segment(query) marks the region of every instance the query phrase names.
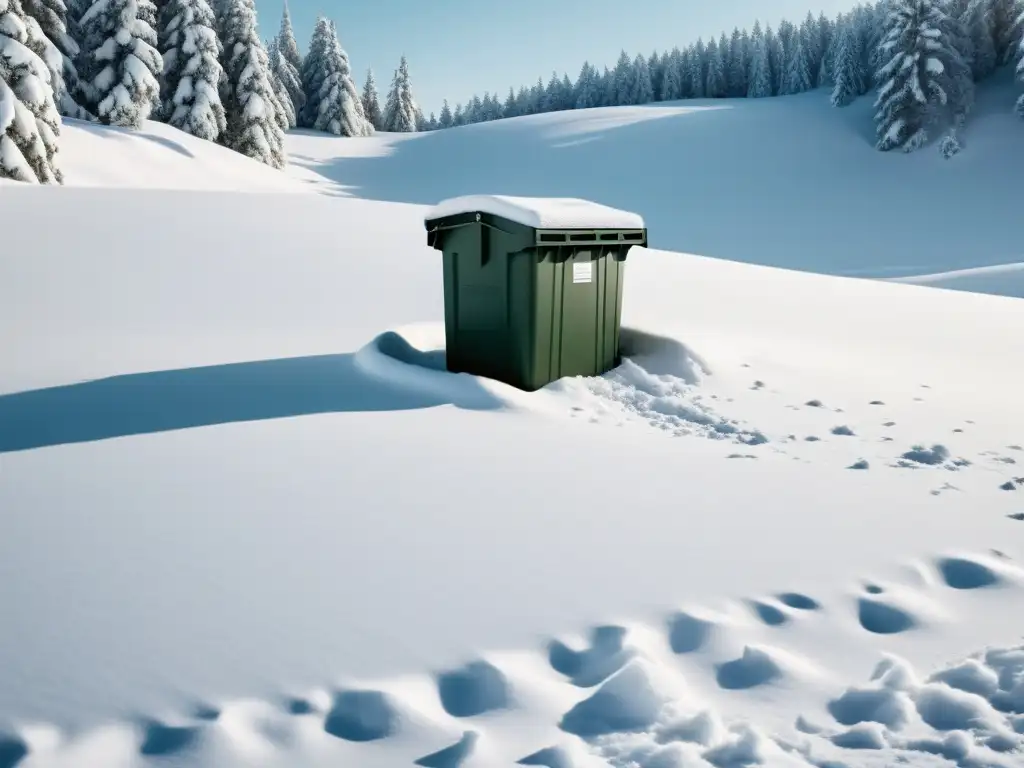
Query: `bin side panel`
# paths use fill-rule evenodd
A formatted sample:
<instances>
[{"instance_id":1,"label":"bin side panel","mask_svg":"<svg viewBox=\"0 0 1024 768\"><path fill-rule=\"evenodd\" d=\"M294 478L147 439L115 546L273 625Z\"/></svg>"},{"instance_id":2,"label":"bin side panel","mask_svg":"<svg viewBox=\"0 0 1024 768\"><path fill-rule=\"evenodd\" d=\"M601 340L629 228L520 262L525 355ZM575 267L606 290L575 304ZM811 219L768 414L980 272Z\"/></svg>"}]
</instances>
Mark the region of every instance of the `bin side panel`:
<instances>
[{"instance_id":1,"label":"bin side panel","mask_svg":"<svg viewBox=\"0 0 1024 768\"><path fill-rule=\"evenodd\" d=\"M508 319L506 258L495 249L486 229L479 225L460 227L445 245L446 254L452 261L451 276L452 300L449 305L446 293L446 325L451 326L446 335L447 370L467 373L505 380L508 367Z\"/></svg>"}]
</instances>

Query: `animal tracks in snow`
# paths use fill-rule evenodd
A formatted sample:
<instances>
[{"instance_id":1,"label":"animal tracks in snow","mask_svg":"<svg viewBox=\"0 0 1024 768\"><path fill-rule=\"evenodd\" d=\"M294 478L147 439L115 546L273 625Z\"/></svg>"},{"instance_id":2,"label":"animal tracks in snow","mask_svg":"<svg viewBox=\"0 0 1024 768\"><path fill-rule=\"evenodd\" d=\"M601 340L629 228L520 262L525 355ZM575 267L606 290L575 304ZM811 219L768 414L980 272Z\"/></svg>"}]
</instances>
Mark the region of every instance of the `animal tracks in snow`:
<instances>
[{"instance_id":1,"label":"animal tracks in snow","mask_svg":"<svg viewBox=\"0 0 1024 768\"><path fill-rule=\"evenodd\" d=\"M945 553L912 565L917 577L906 583L864 581L851 603L833 602L792 590L728 602L714 611L694 606L666 614L663 625L604 624L594 627L582 642L553 639L529 655L482 658L430 675L283 697L277 702L226 702L192 707L183 718L141 719L108 737L123 762L176 760L212 766L225 742L266 755L302 741L327 764L372 762L374 750L395 749L393 764L443 768L498 762L570 768L601 765L653 768L706 764L726 768L757 764L854 766L848 755L867 749L896 761L896 755L958 755L958 765L1009 767L1024 748L1024 647L987 650L923 676L897 656L883 656L866 682L837 687L820 709L802 712L793 725L799 740L766 725L728 717L701 693L709 683L723 695L740 697L777 689L815 688L837 676L787 645L788 633L805 621L840 627L854 617L867 638L921 631L949 617L948 599L999 589L1024 589L1024 571L1006 556L993 553ZM28 731L0 732L0 768L14 768L31 756L33 765L53 765L72 753L89 734L43 739ZM496 758L491 734L531 718L551 718L532 727L539 739L532 751Z\"/></svg>"}]
</instances>

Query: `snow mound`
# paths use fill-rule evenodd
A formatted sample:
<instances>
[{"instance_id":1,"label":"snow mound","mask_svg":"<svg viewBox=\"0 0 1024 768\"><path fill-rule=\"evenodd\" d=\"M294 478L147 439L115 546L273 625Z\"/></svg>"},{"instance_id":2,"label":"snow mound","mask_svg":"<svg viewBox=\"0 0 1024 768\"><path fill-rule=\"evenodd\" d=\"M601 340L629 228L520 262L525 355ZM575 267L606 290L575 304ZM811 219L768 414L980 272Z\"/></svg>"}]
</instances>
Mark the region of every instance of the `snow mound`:
<instances>
[{"instance_id":1,"label":"snow mound","mask_svg":"<svg viewBox=\"0 0 1024 768\"><path fill-rule=\"evenodd\" d=\"M66 186L161 190L284 193L313 192L316 186L212 142L199 139L163 123L147 120L141 129L135 130L97 124L65 117L61 133L60 153Z\"/></svg>"},{"instance_id":2,"label":"snow mound","mask_svg":"<svg viewBox=\"0 0 1024 768\"><path fill-rule=\"evenodd\" d=\"M399 388L437 398L441 402L447 402L470 409L492 409L510 406L516 395L512 388L497 382L488 381L466 374L453 374L446 370L444 347L444 326L436 324L418 324L382 333L357 352L354 357L355 367L366 375Z\"/></svg>"}]
</instances>

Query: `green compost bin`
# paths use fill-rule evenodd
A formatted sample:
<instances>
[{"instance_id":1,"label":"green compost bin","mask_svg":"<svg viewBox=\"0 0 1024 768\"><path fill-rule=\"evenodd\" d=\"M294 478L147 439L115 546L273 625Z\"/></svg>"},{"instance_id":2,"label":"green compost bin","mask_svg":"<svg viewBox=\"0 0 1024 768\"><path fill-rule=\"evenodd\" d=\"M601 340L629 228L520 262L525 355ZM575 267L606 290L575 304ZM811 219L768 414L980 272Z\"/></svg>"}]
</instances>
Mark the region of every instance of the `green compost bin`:
<instances>
[{"instance_id":1,"label":"green compost bin","mask_svg":"<svg viewBox=\"0 0 1024 768\"><path fill-rule=\"evenodd\" d=\"M443 253L443 265L447 370L494 378L530 392L562 377L600 375L618 365L625 258L632 245L647 245L647 230L640 216L582 200L471 196L444 201L427 214L427 244Z\"/></svg>"}]
</instances>

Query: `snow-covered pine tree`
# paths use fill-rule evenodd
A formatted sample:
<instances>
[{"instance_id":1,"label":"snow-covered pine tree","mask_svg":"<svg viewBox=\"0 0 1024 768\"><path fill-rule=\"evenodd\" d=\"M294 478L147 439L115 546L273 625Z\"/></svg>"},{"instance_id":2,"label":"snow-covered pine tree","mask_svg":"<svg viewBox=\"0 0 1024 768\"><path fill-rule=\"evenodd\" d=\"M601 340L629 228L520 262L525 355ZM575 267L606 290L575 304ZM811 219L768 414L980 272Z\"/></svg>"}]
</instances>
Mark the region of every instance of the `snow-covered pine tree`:
<instances>
[{"instance_id":1,"label":"snow-covered pine tree","mask_svg":"<svg viewBox=\"0 0 1024 768\"><path fill-rule=\"evenodd\" d=\"M713 37L709 42L705 50L707 63L705 85L704 90L706 98L723 98L726 94L726 82L725 65L722 48Z\"/></svg>"},{"instance_id":2,"label":"snow-covered pine tree","mask_svg":"<svg viewBox=\"0 0 1024 768\"><path fill-rule=\"evenodd\" d=\"M395 73L383 117L385 130L392 132L414 132L416 128L416 122L415 118L417 107L412 91L407 60L403 54L398 68ZM478 120L482 105L478 97L474 97L473 106L473 112Z\"/></svg>"},{"instance_id":3,"label":"snow-covered pine tree","mask_svg":"<svg viewBox=\"0 0 1024 768\"><path fill-rule=\"evenodd\" d=\"M289 7L286 0L283 8L282 17L276 41L282 61L274 68L275 73L280 79L288 91L296 117L298 118L304 106L306 98L302 85L301 71L302 67L302 60L294 33L290 17Z\"/></svg>"},{"instance_id":4,"label":"snow-covered pine tree","mask_svg":"<svg viewBox=\"0 0 1024 768\"><path fill-rule=\"evenodd\" d=\"M553 71L550 79L545 89L542 101L542 110L545 112L552 112L559 111L562 107L561 81L556 72Z\"/></svg>"},{"instance_id":5,"label":"snow-covered pine tree","mask_svg":"<svg viewBox=\"0 0 1024 768\"><path fill-rule=\"evenodd\" d=\"M79 71L87 103L85 107L103 123L138 129L159 105L160 93L159 79L163 70L163 61L157 49L158 42L154 27L156 10L152 0L96 0L80 20L83 37L80 53Z\"/></svg>"},{"instance_id":6,"label":"snow-covered pine tree","mask_svg":"<svg viewBox=\"0 0 1024 768\"><path fill-rule=\"evenodd\" d=\"M613 74L613 93L608 106L622 106L629 105L632 92L633 69L631 60L624 50L621 50Z\"/></svg>"},{"instance_id":7,"label":"snow-covered pine tree","mask_svg":"<svg viewBox=\"0 0 1024 768\"><path fill-rule=\"evenodd\" d=\"M783 62L788 61L791 52L793 41L793 35L795 34L796 28L793 23L787 20L783 19L779 24L777 36L782 47L783 57Z\"/></svg>"},{"instance_id":8,"label":"snow-covered pine tree","mask_svg":"<svg viewBox=\"0 0 1024 768\"><path fill-rule=\"evenodd\" d=\"M223 48L221 64L225 74L222 84L222 102L225 108L227 127L220 140L231 149L275 168L283 168L285 164L283 145L284 131L281 126L278 101L274 90L267 53L257 33L257 18L254 0L221 0L218 9L218 22Z\"/></svg>"},{"instance_id":9,"label":"snow-covered pine tree","mask_svg":"<svg viewBox=\"0 0 1024 768\"><path fill-rule=\"evenodd\" d=\"M63 177L56 160L60 128L60 119L50 82L51 70L39 53L54 47L45 37L37 22L25 13L19 0L0 0L0 177L34 183L62 183Z\"/></svg>"},{"instance_id":10,"label":"snow-covered pine tree","mask_svg":"<svg viewBox=\"0 0 1024 768\"><path fill-rule=\"evenodd\" d=\"M38 23L43 34L55 47L56 53L49 51L43 57L51 71L51 84L58 109L61 115L82 119L90 119L90 115L80 104L83 99L76 62L80 52L79 46L72 34L72 29L77 30L77 24L69 27L69 15L64 0L23 0L23 11Z\"/></svg>"},{"instance_id":11,"label":"snow-covered pine tree","mask_svg":"<svg viewBox=\"0 0 1024 768\"><path fill-rule=\"evenodd\" d=\"M309 49L302 62L300 73L300 79L304 96L304 106L299 110L298 122L301 127L311 128L318 115L319 103L311 103L317 98L325 76L324 69L324 61L330 40L330 24L324 16L318 16L311 36Z\"/></svg>"},{"instance_id":12,"label":"snow-covered pine tree","mask_svg":"<svg viewBox=\"0 0 1024 768\"><path fill-rule=\"evenodd\" d=\"M639 105L649 103L654 100L654 95L648 62L640 53L634 59L632 70L632 82L629 96L631 104Z\"/></svg>"},{"instance_id":13,"label":"snow-covered pine tree","mask_svg":"<svg viewBox=\"0 0 1024 768\"><path fill-rule=\"evenodd\" d=\"M288 71L281 53L277 38L268 41L266 46L270 70L271 81L279 112L278 122L284 131L296 127L297 117L291 95L281 75Z\"/></svg>"},{"instance_id":14,"label":"snow-covered pine tree","mask_svg":"<svg viewBox=\"0 0 1024 768\"><path fill-rule=\"evenodd\" d=\"M530 114L530 91L522 84L516 92L515 99L515 105L514 112L516 116L521 116Z\"/></svg>"},{"instance_id":15,"label":"snow-covered pine tree","mask_svg":"<svg viewBox=\"0 0 1024 768\"><path fill-rule=\"evenodd\" d=\"M567 73L563 73L561 84L562 110L570 110L575 108L575 88L573 83L568 76Z\"/></svg>"},{"instance_id":16,"label":"snow-covered pine tree","mask_svg":"<svg viewBox=\"0 0 1024 768\"><path fill-rule=\"evenodd\" d=\"M461 103L457 103L456 107L453 113L453 127L462 126L466 124L465 114Z\"/></svg>"},{"instance_id":17,"label":"snow-covered pine tree","mask_svg":"<svg viewBox=\"0 0 1024 768\"><path fill-rule=\"evenodd\" d=\"M838 47L840 42L839 33L839 28L842 22L842 15L839 16L835 22L828 20L823 13L818 18L819 38L821 42L822 55L820 64L816 74L818 87L831 86L835 85L834 73Z\"/></svg>"},{"instance_id":18,"label":"snow-covered pine tree","mask_svg":"<svg viewBox=\"0 0 1024 768\"><path fill-rule=\"evenodd\" d=\"M769 59L768 40L764 34L755 36L752 45L747 98L759 98L770 97L772 93L771 71Z\"/></svg>"},{"instance_id":19,"label":"snow-covered pine tree","mask_svg":"<svg viewBox=\"0 0 1024 768\"><path fill-rule=\"evenodd\" d=\"M791 43L791 50L787 67L784 92L788 94L796 94L811 90L814 84L811 75L810 59L805 44L805 37L802 30L794 33Z\"/></svg>"},{"instance_id":20,"label":"snow-covered pine tree","mask_svg":"<svg viewBox=\"0 0 1024 768\"><path fill-rule=\"evenodd\" d=\"M862 61L860 39L854 19L848 16L841 21L837 34L837 46L832 64L832 77L834 84L831 100L832 105L837 107L848 106L863 92L865 75L862 69Z\"/></svg>"},{"instance_id":21,"label":"snow-covered pine tree","mask_svg":"<svg viewBox=\"0 0 1024 768\"><path fill-rule=\"evenodd\" d=\"M370 136L373 132L373 127L366 118L359 93L354 83L348 58L338 39L333 22L326 22L326 43L320 59L319 89L306 103L312 120L310 127L316 130L347 137ZM415 130L416 112L414 103L408 116L411 126L410 130Z\"/></svg>"},{"instance_id":22,"label":"snow-covered pine tree","mask_svg":"<svg viewBox=\"0 0 1024 768\"><path fill-rule=\"evenodd\" d=\"M652 96L651 101L657 101L661 91L661 85L664 74L664 58L655 51L647 58L647 63L652 91Z\"/></svg>"},{"instance_id":23,"label":"snow-covered pine tree","mask_svg":"<svg viewBox=\"0 0 1024 768\"><path fill-rule=\"evenodd\" d=\"M217 22L214 13L207 0L168 0L162 9L159 21L159 48L164 65L161 93L161 116L171 125L187 133L209 141L216 141L226 129L226 117L219 90L224 74L220 61L222 47L216 31Z\"/></svg>"},{"instance_id":24,"label":"snow-covered pine tree","mask_svg":"<svg viewBox=\"0 0 1024 768\"><path fill-rule=\"evenodd\" d=\"M586 61L582 67L574 91L575 100L574 109L586 109L600 106L601 96L598 86L598 77L596 69Z\"/></svg>"},{"instance_id":25,"label":"snow-covered pine tree","mask_svg":"<svg viewBox=\"0 0 1024 768\"><path fill-rule=\"evenodd\" d=\"M615 72L604 65L598 87L601 101L599 106L615 106L617 97L617 82Z\"/></svg>"},{"instance_id":26,"label":"snow-covered pine tree","mask_svg":"<svg viewBox=\"0 0 1024 768\"><path fill-rule=\"evenodd\" d=\"M510 86L504 103L502 106L502 118L508 118L518 116L518 105L514 89Z\"/></svg>"},{"instance_id":27,"label":"snow-covered pine tree","mask_svg":"<svg viewBox=\"0 0 1024 768\"><path fill-rule=\"evenodd\" d=\"M662 89L659 95L661 101L673 101L682 98L680 71L681 59L681 54L678 48L675 48L668 56L662 80Z\"/></svg>"},{"instance_id":28,"label":"snow-covered pine tree","mask_svg":"<svg viewBox=\"0 0 1024 768\"><path fill-rule=\"evenodd\" d=\"M943 13L940 31L949 49L949 54L944 60L947 93L948 97L947 110L953 119L953 127L956 132L963 124L974 102L976 88L973 70L974 58L974 48L968 26L968 19L964 13L957 14L946 12L952 10L957 10L956 3L945 2L938 5L939 10Z\"/></svg>"},{"instance_id":29,"label":"snow-covered pine tree","mask_svg":"<svg viewBox=\"0 0 1024 768\"><path fill-rule=\"evenodd\" d=\"M861 7L860 12L860 20L861 42L864 59L865 79L863 93L867 93L875 84L875 75L884 64L886 60L880 45L885 33L885 17L884 6L878 4ZM947 0L938 0L943 3Z\"/></svg>"},{"instance_id":30,"label":"snow-covered pine tree","mask_svg":"<svg viewBox=\"0 0 1024 768\"><path fill-rule=\"evenodd\" d=\"M707 66L705 45L700 37L690 50L688 78L690 82L691 97L697 99L706 98L706 72Z\"/></svg>"},{"instance_id":31,"label":"snow-covered pine tree","mask_svg":"<svg viewBox=\"0 0 1024 768\"><path fill-rule=\"evenodd\" d=\"M879 149L885 151L896 149L911 151L921 146L927 140L927 127L937 108L948 106L952 64L957 57L950 45L944 30L948 25L948 19L935 0L890 0L881 47L888 60L878 74L879 90L875 105L877 110L875 118Z\"/></svg>"},{"instance_id":32,"label":"snow-covered pine tree","mask_svg":"<svg viewBox=\"0 0 1024 768\"><path fill-rule=\"evenodd\" d=\"M1018 81L1024 84L1024 39L1023 37L1019 45L1018 59L1015 72ZM1018 116L1024 119L1024 93L1017 100L1015 104L1015 110ZM1024 27L1024 15L1023 13L1020 22L1020 26Z\"/></svg>"},{"instance_id":33,"label":"snow-covered pine tree","mask_svg":"<svg viewBox=\"0 0 1024 768\"><path fill-rule=\"evenodd\" d=\"M988 9L998 65L1006 65L1013 61L1017 53L1017 48L1021 40L1021 25L1019 21L1021 15L1024 11L1020 0L987 0Z\"/></svg>"},{"instance_id":34,"label":"snow-covered pine tree","mask_svg":"<svg viewBox=\"0 0 1024 768\"><path fill-rule=\"evenodd\" d=\"M820 69L823 54L822 43L817 21L812 12L809 11L801 25L799 31L802 36L803 42L812 79L812 87L816 86L818 73Z\"/></svg>"},{"instance_id":35,"label":"snow-covered pine tree","mask_svg":"<svg viewBox=\"0 0 1024 768\"><path fill-rule=\"evenodd\" d=\"M988 0L957 0L956 5L960 12L959 17L966 28L970 46L969 56L965 56L970 63L974 79L979 81L991 75L998 65L998 56L992 20L992 16L989 12Z\"/></svg>"},{"instance_id":36,"label":"snow-covered pine tree","mask_svg":"<svg viewBox=\"0 0 1024 768\"><path fill-rule=\"evenodd\" d=\"M771 76L772 91L770 95L778 95L781 90L785 73L785 54L781 40L769 24L765 31L765 35L768 53L769 69Z\"/></svg>"},{"instance_id":37,"label":"snow-covered pine tree","mask_svg":"<svg viewBox=\"0 0 1024 768\"><path fill-rule=\"evenodd\" d=\"M438 120L434 112L431 112L426 122L425 131L434 131L438 129Z\"/></svg>"},{"instance_id":38,"label":"snow-covered pine tree","mask_svg":"<svg viewBox=\"0 0 1024 768\"><path fill-rule=\"evenodd\" d=\"M453 127L454 123L452 112L447 99L444 99L438 122L439 128L443 129Z\"/></svg>"},{"instance_id":39,"label":"snow-covered pine tree","mask_svg":"<svg viewBox=\"0 0 1024 768\"><path fill-rule=\"evenodd\" d=\"M734 28L730 42L727 73L728 91L730 97L745 97L747 93L748 63L750 40L746 30L742 32Z\"/></svg>"},{"instance_id":40,"label":"snow-covered pine tree","mask_svg":"<svg viewBox=\"0 0 1024 768\"><path fill-rule=\"evenodd\" d=\"M376 130L382 130L383 126L383 113L379 101L379 97L372 69L368 69L365 83L363 89L361 99L363 111L366 118Z\"/></svg>"}]
</instances>

